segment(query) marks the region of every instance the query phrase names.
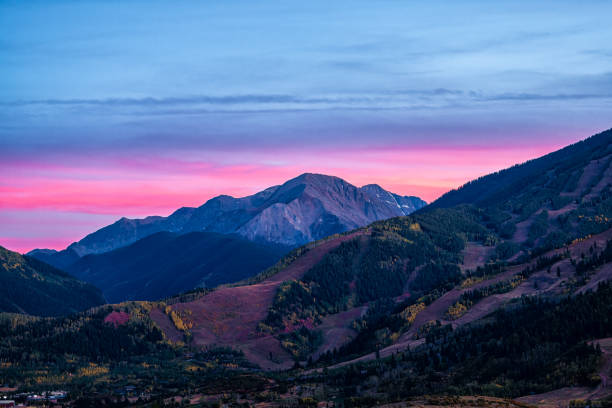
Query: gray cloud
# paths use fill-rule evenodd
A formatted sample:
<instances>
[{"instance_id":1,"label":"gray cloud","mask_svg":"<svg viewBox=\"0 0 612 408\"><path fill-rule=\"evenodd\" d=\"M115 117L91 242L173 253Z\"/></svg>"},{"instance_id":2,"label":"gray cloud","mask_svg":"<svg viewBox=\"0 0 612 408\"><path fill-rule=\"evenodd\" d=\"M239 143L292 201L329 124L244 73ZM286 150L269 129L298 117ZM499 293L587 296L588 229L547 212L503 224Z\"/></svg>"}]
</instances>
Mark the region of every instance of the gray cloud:
<instances>
[{"instance_id":1,"label":"gray cloud","mask_svg":"<svg viewBox=\"0 0 612 408\"><path fill-rule=\"evenodd\" d=\"M213 105L268 104L327 104L350 103L367 103L375 101L390 101L392 96L428 96L461 95L463 91L440 88L429 90L400 90L368 95L350 95L305 97L279 94L225 95L215 96L203 95L179 97L167 97L159 98L155 97L135 98L73 99L49 99L8 101L0 102L0 106L16 106L39 105L59 106L82 105L107 106L140 106L147 107L208 104Z\"/></svg>"},{"instance_id":2,"label":"gray cloud","mask_svg":"<svg viewBox=\"0 0 612 408\"><path fill-rule=\"evenodd\" d=\"M489 93L480 91L440 88L420 90L416 89L400 89L368 94L343 94L336 96L327 95L307 97L294 95L272 94L222 95L204 95L173 97L115 98L93 99L49 99L8 101L0 102L0 106L9 107L26 107L30 105L41 105L63 107L94 107L119 108L123 107L148 108L151 113L169 113L168 108L189 107L195 108L202 105L217 106L235 106L248 105L249 109L239 108L233 109L234 112L271 111L285 110L290 111L302 110L349 109L354 108L375 110L393 108L446 106L451 100L453 105L460 103L465 104L482 101L539 101L601 99L612 98L612 74L606 74L600 77L576 79L567 82L571 88L592 88L597 87L600 92L564 92L560 93L526 92ZM422 99L439 103L435 106L418 103ZM198 109L202 112L218 112L224 109ZM277 104L283 106L263 108L260 106L271 106ZM181 109L175 112L189 112L190 110Z\"/></svg>"}]
</instances>

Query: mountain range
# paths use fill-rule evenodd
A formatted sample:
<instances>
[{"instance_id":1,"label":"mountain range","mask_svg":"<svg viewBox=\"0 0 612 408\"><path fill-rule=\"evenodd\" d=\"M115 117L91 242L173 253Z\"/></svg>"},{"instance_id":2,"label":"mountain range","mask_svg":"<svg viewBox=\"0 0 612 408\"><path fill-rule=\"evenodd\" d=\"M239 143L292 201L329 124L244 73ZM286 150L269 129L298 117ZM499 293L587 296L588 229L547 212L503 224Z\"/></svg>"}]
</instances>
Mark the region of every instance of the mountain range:
<instances>
[{"instance_id":1,"label":"mountain range","mask_svg":"<svg viewBox=\"0 0 612 408\"><path fill-rule=\"evenodd\" d=\"M276 261L292 247L366 225L374 221L408 214L426 205L420 198L393 194L374 184L359 188L337 177L307 173L288 181L282 185L271 187L251 196L236 198L224 195L213 198L198 208L182 207L167 217L152 216L142 219L123 218L112 224L90 234L61 251L38 249L31 251L28 255L66 271L102 289L107 299L112 302L132 299L153 300L198 287L213 287L219 284L234 282L256 274ZM232 258L230 254L241 254Z\"/></svg>"},{"instance_id":2,"label":"mountain range","mask_svg":"<svg viewBox=\"0 0 612 408\"><path fill-rule=\"evenodd\" d=\"M242 276L257 274L234 284L176 295L159 302L127 302L76 315L67 320L0 321L0 350L24 381L39 374L30 367L44 366L59 379L67 363L89 368L99 365L98 385L86 391L93 395L112 393L127 364L136 384L149 385L152 377L164 396L220 396L238 392L246 404L263 400L280 407L289 399L297 406L314 406L340 400L344 406L377 406L387 404L430 406L528 406L545 401L545 406L607 406L612 400L612 388L608 383L612 362L612 197L612 129L548 155L474 180L409 215L392 215L407 204L376 186L357 188L337 178L308 174L244 199L217 198L196 218L197 209L184 210L182 215L195 225L234 226L230 249L224 253L216 243L200 258L196 241L223 243L229 235L208 231L157 232L109 252L77 256L75 275L88 279L111 279L113 291L120 278L138 276L129 293L152 285L152 275L163 277L153 285L159 289L193 269L184 286L199 285L212 264L227 261L251 245L267 245L276 241L245 233L261 229L242 227L268 219L261 214L273 214L267 232L298 231L333 235L293 249L265 271L263 264ZM457 395L487 395L491 399L465 400ZM238 260L227 269L237 269L249 259ZM78 339L79 350L64 339ZM427 394L425 405L413 399ZM21 360L25 352L32 354L26 364ZM171 270L165 267L166 260L174 258ZM184 260L186 268L177 267L177 260ZM353 230L339 228L353 222ZM133 274L132 263L143 273ZM77 388L84 382L69 380ZM301 222L287 214L299 214ZM580 401L599 400L598 405ZM367 223L368 216L381 218Z\"/></svg>"}]
</instances>

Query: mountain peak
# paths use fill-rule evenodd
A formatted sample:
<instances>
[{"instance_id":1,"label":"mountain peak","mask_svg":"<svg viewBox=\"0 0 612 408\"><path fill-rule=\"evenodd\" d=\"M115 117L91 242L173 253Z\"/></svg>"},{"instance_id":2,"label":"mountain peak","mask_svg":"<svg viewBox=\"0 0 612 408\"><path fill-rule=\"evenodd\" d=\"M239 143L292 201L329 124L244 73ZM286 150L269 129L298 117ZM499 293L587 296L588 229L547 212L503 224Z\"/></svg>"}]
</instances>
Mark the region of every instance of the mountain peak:
<instances>
[{"instance_id":1,"label":"mountain peak","mask_svg":"<svg viewBox=\"0 0 612 408\"><path fill-rule=\"evenodd\" d=\"M329 183L336 182L340 181L348 184L346 181L338 177L334 176L317 173L304 173L294 178L289 180L285 184L297 182L302 182L307 184L318 183Z\"/></svg>"},{"instance_id":2,"label":"mountain peak","mask_svg":"<svg viewBox=\"0 0 612 408\"><path fill-rule=\"evenodd\" d=\"M59 251L52 249L46 249L36 248L26 253L25 255L31 256L35 254L50 255L55 254Z\"/></svg>"},{"instance_id":3,"label":"mountain peak","mask_svg":"<svg viewBox=\"0 0 612 408\"><path fill-rule=\"evenodd\" d=\"M361 189L365 191L383 193L389 193L389 192L377 184L368 184L361 187Z\"/></svg>"}]
</instances>

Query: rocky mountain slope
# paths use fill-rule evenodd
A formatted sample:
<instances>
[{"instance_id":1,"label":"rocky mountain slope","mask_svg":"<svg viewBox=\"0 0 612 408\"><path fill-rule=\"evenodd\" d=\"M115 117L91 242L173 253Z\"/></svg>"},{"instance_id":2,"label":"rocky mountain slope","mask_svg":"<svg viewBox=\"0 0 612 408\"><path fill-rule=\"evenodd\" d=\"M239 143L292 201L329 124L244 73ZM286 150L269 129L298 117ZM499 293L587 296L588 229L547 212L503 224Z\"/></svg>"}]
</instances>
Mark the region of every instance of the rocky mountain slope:
<instances>
[{"instance_id":1,"label":"rocky mountain slope","mask_svg":"<svg viewBox=\"0 0 612 408\"><path fill-rule=\"evenodd\" d=\"M100 291L93 286L77 280L71 276L51 266L33 258L10 251L0 246L0 312L23 313L40 316L59 316L81 311L105 303Z\"/></svg>"},{"instance_id":2,"label":"rocky mountain slope","mask_svg":"<svg viewBox=\"0 0 612 408\"><path fill-rule=\"evenodd\" d=\"M427 203L416 197L400 196L386 191L377 185L370 185L359 188L337 177L315 174L303 174L279 186L275 186L248 197L238 198L223 195L214 198L197 208L183 207L167 217L154 216L141 219L122 219L89 235L60 252L54 253L43 250L34 250L29 254L60 267L65 267L74 261L74 257L107 252L130 244L144 237L160 231L183 233L197 231L215 232L225 234L237 234L250 240L293 246L297 246L333 234L364 226L374 221L408 214L423 207Z\"/></svg>"}]
</instances>

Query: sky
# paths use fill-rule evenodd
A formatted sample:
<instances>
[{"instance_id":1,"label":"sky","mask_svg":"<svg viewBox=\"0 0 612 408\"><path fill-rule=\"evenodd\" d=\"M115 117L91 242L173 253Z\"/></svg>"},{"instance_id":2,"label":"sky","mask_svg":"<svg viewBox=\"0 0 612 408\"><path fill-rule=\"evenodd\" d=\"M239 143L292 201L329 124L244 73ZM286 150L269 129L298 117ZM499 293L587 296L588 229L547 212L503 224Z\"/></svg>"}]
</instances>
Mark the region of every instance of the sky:
<instances>
[{"instance_id":1,"label":"sky","mask_svg":"<svg viewBox=\"0 0 612 408\"><path fill-rule=\"evenodd\" d=\"M209 0L204 2L139 0L135 1L0 0L0 245L22 252L39 247L60 249L122 216L167 215L181 206L198 206L217 194L248 195L308 171L336 175L356 185L376 183L395 193L419 196L429 201L475 177L531 159L612 127L612 1L528 1L498 2L484 1L271 1Z\"/></svg>"}]
</instances>

